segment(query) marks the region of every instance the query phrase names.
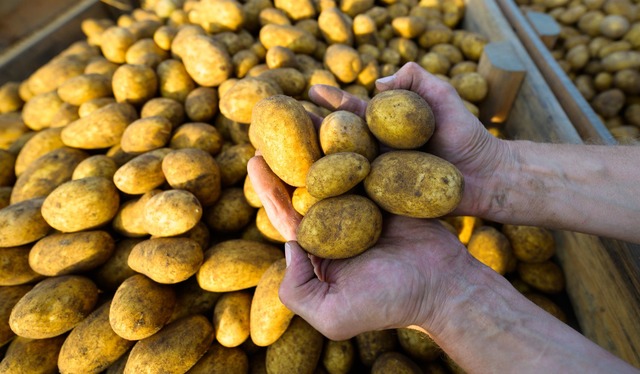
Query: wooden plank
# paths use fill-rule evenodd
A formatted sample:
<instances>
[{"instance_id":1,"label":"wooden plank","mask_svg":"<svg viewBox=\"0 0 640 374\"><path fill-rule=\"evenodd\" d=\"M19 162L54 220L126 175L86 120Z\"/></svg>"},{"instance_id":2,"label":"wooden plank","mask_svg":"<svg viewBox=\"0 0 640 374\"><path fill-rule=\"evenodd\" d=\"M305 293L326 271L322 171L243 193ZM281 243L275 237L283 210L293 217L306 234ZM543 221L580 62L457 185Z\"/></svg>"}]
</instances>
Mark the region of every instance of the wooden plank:
<instances>
[{"instance_id":1,"label":"wooden plank","mask_svg":"<svg viewBox=\"0 0 640 374\"><path fill-rule=\"evenodd\" d=\"M502 11L513 27L517 35L551 88L583 140L588 143L595 144L617 144L617 142L589 104L582 96L578 90L561 68L513 0L496 0Z\"/></svg>"},{"instance_id":2,"label":"wooden plank","mask_svg":"<svg viewBox=\"0 0 640 374\"><path fill-rule=\"evenodd\" d=\"M556 231L555 236L557 241L558 258L565 272L567 280L567 291L583 334L596 343L635 366L640 368L640 285L640 245L572 232ZM568 118L582 111L568 109L565 114L555 98L554 86L568 85L565 89L576 87L570 82L557 80L547 83L541 74L545 65L538 70L533 53L530 58L524 39L519 39L510 26L501 23L506 19L494 15L500 12L498 5L507 2L512 4L511 0L468 0L468 27L495 40L501 39L510 40L517 54L528 68L526 77L506 126L508 137L543 142L581 143L582 139L591 143L616 144L604 125L592 127L587 119L574 127ZM529 43L545 50L543 43L536 36L535 43ZM493 15L488 18L475 19L476 14ZM559 98L567 98L570 92ZM533 106L531 110L521 106ZM529 115L533 115L533 120L529 120Z\"/></svg>"},{"instance_id":3,"label":"wooden plank","mask_svg":"<svg viewBox=\"0 0 640 374\"><path fill-rule=\"evenodd\" d=\"M561 31L560 27L551 16L540 12L529 11L525 13L527 21L531 24L537 34L548 49L553 49Z\"/></svg>"}]
</instances>

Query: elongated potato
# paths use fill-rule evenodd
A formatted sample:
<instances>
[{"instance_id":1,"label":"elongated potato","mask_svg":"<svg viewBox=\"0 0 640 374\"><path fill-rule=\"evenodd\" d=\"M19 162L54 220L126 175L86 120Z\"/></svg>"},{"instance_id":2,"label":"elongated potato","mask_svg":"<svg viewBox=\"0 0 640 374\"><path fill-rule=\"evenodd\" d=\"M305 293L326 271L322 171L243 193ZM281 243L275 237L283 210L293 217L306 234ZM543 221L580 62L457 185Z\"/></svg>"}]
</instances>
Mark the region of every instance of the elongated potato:
<instances>
[{"instance_id":1,"label":"elongated potato","mask_svg":"<svg viewBox=\"0 0 640 374\"><path fill-rule=\"evenodd\" d=\"M107 179L112 180L114 174L117 169L117 165L113 159L105 155L94 155L96 156L91 156L79 163L73 171L72 180L80 179L90 177L103 177Z\"/></svg>"},{"instance_id":2,"label":"elongated potato","mask_svg":"<svg viewBox=\"0 0 640 374\"><path fill-rule=\"evenodd\" d=\"M282 93L282 91L278 85L269 80L253 78L245 78L240 80L227 90L221 98L219 107L222 114L231 120L243 123L251 123L252 110L256 103L263 99Z\"/></svg>"},{"instance_id":3,"label":"elongated potato","mask_svg":"<svg viewBox=\"0 0 640 374\"><path fill-rule=\"evenodd\" d=\"M28 373L41 374L54 373L58 372L57 361L61 347L66 337L62 335L56 337L41 339L31 339L23 337L17 337L11 342L3 359L0 363L0 372L5 373Z\"/></svg>"},{"instance_id":4,"label":"elongated potato","mask_svg":"<svg viewBox=\"0 0 640 374\"><path fill-rule=\"evenodd\" d=\"M69 79L62 84L57 91L58 95L63 101L73 105L78 106L87 101L97 98L106 97L112 95L111 79L105 75L99 74L84 74Z\"/></svg>"},{"instance_id":5,"label":"elongated potato","mask_svg":"<svg viewBox=\"0 0 640 374\"><path fill-rule=\"evenodd\" d=\"M370 164L366 157L354 152L341 152L328 155L321 158L312 165L308 172L306 180L306 187L308 192L313 196L320 199L342 195L346 193L362 181L369 174L370 168Z\"/></svg>"},{"instance_id":6,"label":"elongated potato","mask_svg":"<svg viewBox=\"0 0 640 374\"><path fill-rule=\"evenodd\" d=\"M111 299L99 307L72 330L62 345L58 359L58 369L63 373L98 373L103 371L125 354L134 343L121 337L114 332L109 323L109 315Z\"/></svg>"},{"instance_id":7,"label":"elongated potato","mask_svg":"<svg viewBox=\"0 0 640 374\"><path fill-rule=\"evenodd\" d=\"M213 317L213 323L217 340L223 347L236 347L242 344L250 335L250 331L249 324L252 295L245 291L236 291L223 294L218 301L215 306Z\"/></svg>"},{"instance_id":8,"label":"elongated potato","mask_svg":"<svg viewBox=\"0 0 640 374\"><path fill-rule=\"evenodd\" d=\"M129 267L138 272L147 276L158 283L168 284L172 284L184 281L196 273L203 261L203 254L199 244L195 240L187 238L155 238L138 243L130 253L128 261Z\"/></svg>"},{"instance_id":9,"label":"elongated potato","mask_svg":"<svg viewBox=\"0 0 640 374\"><path fill-rule=\"evenodd\" d=\"M162 185L166 180L162 170L162 164L163 158L172 150L165 148L154 150L135 157L119 168L114 175L114 183L119 190L128 194L137 195L146 193Z\"/></svg>"},{"instance_id":10,"label":"elongated potato","mask_svg":"<svg viewBox=\"0 0 640 374\"><path fill-rule=\"evenodd\" d=\"M173 236L182 234L192 229L199 221L202 215L202 207L196 197L190 192L183 190L167 190L159 193L150 198L145 204L143 213L144 217L143 225L146 231L155 236Z\"/></svg>"},{"instance_id":11,"label":"elongated potato","mask_svg":"<svg viewBox=\"0 0 640 374\"><path fill-rule=\"evenodd\" d=\"M9 320L11 311L15 305L26 293L32 289L33 285L20 285L18 286L8 286L0 287L0 299L4 301L0 305L0 347L3 347L11 341L16 336L9 326Z\"/></svg>"},{"instance_id":12,"label":"elongated potato","mask_svg":"<svg viewBox=\"0 0 640 374\"><path fill-rule=\"evenodd\" d=\"M323 365L329 373L336 374L345 373L343 374L349 373L353 366L355 361L356 352L355 351L355 345L351 339L338 341L327 339L325 342L321 359Z\"/></svg>"},{"instance_id":13,"label":"elongated potato","mask_svg":"<svg viewBox=\"0 0 640 374\"><path fill-rule=\"evenodd\" d=\"M217 342L214 342L207 352L187 373L192 374L225 373L232 374L243 374L249 372L249 358L247 354L244 350L238 347L225 347Z\"/></svg>"},{"instance_id":14,"label":"elongated potato","mask_svg":"<svg viewBox=\"0 0 640 374\"><path fill-rule=\"evenodd\" d=\"M139 154L163 147L169 142L171 136L172 124L167 118L160 116L154 116L138 119L127 126L122 135L121 142L122 151L132 154Z\"/></svg>"},{"instance_id":15,"label":"elongated potato","mask_svg":"<svg viewBox=\"0 0 640 374\"><path fill-rule=\"evenodd\" d=\"M38 131L50 127L52 119L64 103L55 91L52 91L35 96L25 103L25 105L22 111L22 117L26 126L33 130Z\"/></svg>"},{"instance_id":16,"label":"elongated potato","mask_svg":"<svg viewBox=\"0 0 640 374\"><path fill-rule=\"evenodd\" d=\"M278 46L285 47L291 50L295 53L307 54L311 54L315 51L317 44L317 40L312 34L305 30L289 25L283 25L269 24L264 26L260 29L259 36L260 41L267 50L273 47Z\"/></svg>"},{"instance_id":17,"label":"elongated potato","mask_svg":"<svg viewBox=\"0 0 640 374\"><path fill-rule=\"evenodd\" d=\"M29 246L22 246L20 247L16 247L0 248L0 286L15 286L32 283L38 281L44 277L36 272L29 266L28 258L29 254Z\"/></svg>"},{"instance_id":18,"label":"elongated potato","mask_svg":"<svg viewBox=\"0 0 640 374\"><path fill-rule=\"evenodd\" d=\"M43 217L41 213L41 208L45 198L37 198L35 199L27 200L10 205L0 210L0 248L5 247L14 247L26 244L31 243L45 236L51 229L49 225Z\"/></svg>"},{"instance_id":19,"label":"elongated potato","mask_svg":"<svg viewBox=\"0 0 640 374\"><path fill-rule=\"evenodd\" d=\"M284 373L289 372L306 373L310 374L314 373L322 353L324 338L320 333L301 317L297 316L292 319L284 334L276 341L267 348L266 359L266 364L267 372L279 372Z\"/></svg>"},{"instance_id":20,"label":"elongated potato","mask_svg":"<svg viewBox=\"0 0 640 374\"><path fill-rule=\"evenodd\" d=\"M26 142L18 154L15 160L15 175L20 176L27 168L30 164L42 156L51 151L64 147L61 137L62 128L52 128L39 131L31 138Z\"/></svg>"},{"instance_id":21,"label":"elongated potato","mask_svg":"<svg viewBox=\"0 0 640 374\"><path fill-rule=\"evenodd\" d=\"M528 262L543 262L549 260L555 253L555 240L550 230L541 227L514 225L509 225L505 224L502 228L502 231L510 241L515 256L519 261Z\"/></svg>"},{"instance_id":22,"label":"elongated potato","mask_svg":"<svg viewBox=\"0 0 640 374\"><path fill-rule=\"evenodd\" d=\"M13 308L9 321L12 330L19 336L34 339L42 339L54 337L65 333L74 327L93 311L98 299L98 290L95 284L87 277L75 275L47 278L34 286Z\"/></svg>"},{"instance_id":23,"label":"elongated potato","mask_svg":"<svg viewBox=\"0 0 640 374\"><path fill-rule=\"evenodd\" d=\"M90 114L75 121L63 128L61 135L62 140L65 145L76 148L85 149L98 149L111 147L119 143L121 139L126 127L137 118L137 113L131 105L124 103L118 103L114 104L110 104L96 110Z\"/></svg>"},{"instance_id":24,"label":"elongated potato","mask_svg":"<svg viewBox=\"0 0 640 374\"><path fill-rule=\"evenodd\" d=\"M203 35L192 35L184 37L184 45L189 46L182 56L183 62L186 70L195 82L204 87L214 87L219 85L231 76L233 69L231 59L224 46L208 37Z\"/></svg>"}]
</instances>

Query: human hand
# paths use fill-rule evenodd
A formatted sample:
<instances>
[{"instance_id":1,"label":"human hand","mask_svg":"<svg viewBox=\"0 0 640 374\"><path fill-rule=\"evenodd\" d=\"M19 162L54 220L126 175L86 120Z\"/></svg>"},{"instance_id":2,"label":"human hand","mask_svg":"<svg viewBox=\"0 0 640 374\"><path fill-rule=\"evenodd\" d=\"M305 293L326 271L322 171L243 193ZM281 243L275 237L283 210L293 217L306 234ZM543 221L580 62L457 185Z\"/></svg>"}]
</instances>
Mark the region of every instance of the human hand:
<instances>
[{"instance_id":1,"label":"human hand","mask_svg":"<svg viewBox=\"0 0 640 374\"><path fill-rule=\"evenodd\" d=\"M465 188L461 202L452 214L486 217L490 211L500 204L499 199L491 188L494 184L495 171L502 162L509 162L512 158L508 144L494 137L487 131L479 120L468 111L452 86L421 68L418 64L411 62L406 64L393 76L383 78L377 81L376 86L380 91L395 89L404 89L414 91L429 103L434 113L436 125L435 132L427 144L426 151L453 163L462 173L465 179ZM316 85L309 90L309 97L317 104L332 110L346 110L365 118L366 102L337 88L323 85Z\"/></svg>"},{"instance_id":2,"label":"human hand","mask_svg":"<svg viewBox=\"0 0 640 374\"><path fill-rule=\"evenodd\" d=\"M435 327L446 313L446 300L456 288L453 281L469 271L469 267L479 265L468 253L462 244L436 220L424 220L391 215L386 215L382 234L376 245L358 256L341 260L321 259L307 254L295 241L295 233L301 217L293 208L285 185L271 171L262 157L256 156L249 161L248 172L253 186L263 204L272 223L288 242L285 246L288 268L280 287L280 299L291 310L302 317L327 337L336 340L346 339L363 332L414 325Z\"/></svg>"}]
</instances>

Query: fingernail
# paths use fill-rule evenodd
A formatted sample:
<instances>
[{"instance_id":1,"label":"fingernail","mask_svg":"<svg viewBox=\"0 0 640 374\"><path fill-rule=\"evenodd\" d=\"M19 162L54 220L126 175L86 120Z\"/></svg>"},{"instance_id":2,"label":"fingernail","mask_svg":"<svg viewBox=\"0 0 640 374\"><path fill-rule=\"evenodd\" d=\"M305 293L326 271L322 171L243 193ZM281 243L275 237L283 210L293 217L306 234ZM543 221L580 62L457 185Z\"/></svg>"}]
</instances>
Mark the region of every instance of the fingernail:
<instances>
[{"instance_id":1,"label":"fingernail","mask_svg":"<svg viewBox=\"0 0 640 374\"><path fill-rule=\"evenodd\" d=\"M387 84L394 80L395 79L395 75L390 75L392 76L389 76L377 79L376 82L377 83L383 84Z\"/></svg>"},{"instance_id":2,"label":"fingernail","mask_svg":"<svg viewBox=\"0 0 640 374\"><path fill-rule=\"evenodd\" d=\"M289 244L292 242L286 242L284 247L285 257L286 267L288 268L290 264L291 260L291 245L293 244Z\"/></svg>"}]
</instances>

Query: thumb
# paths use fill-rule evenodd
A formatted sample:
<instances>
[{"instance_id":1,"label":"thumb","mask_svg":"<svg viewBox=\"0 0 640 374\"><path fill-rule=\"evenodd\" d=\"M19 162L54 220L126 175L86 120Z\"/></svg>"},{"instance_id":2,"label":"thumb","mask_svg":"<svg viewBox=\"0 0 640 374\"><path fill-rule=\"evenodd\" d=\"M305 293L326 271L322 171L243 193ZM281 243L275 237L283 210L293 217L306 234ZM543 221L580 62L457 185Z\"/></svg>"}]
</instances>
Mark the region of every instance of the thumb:
<instances>
[{"instance_id":1,"label":"thumb","mask_svg":"<svg viewBox=\"0 0 640 374\"><path fill-rule=\"evenodd\" d=\"M286 272L279 289L279 297L283 304L292 311L306 319L312 315L319 308L322 298L318 297L328 285L322 282L316 277L312 263L307 254L296 241L288 241L285 245L285 254L287 266Z\"/></svg>"}]
</instances>

